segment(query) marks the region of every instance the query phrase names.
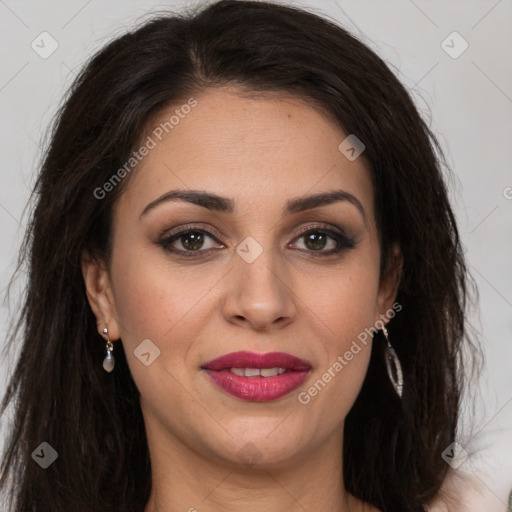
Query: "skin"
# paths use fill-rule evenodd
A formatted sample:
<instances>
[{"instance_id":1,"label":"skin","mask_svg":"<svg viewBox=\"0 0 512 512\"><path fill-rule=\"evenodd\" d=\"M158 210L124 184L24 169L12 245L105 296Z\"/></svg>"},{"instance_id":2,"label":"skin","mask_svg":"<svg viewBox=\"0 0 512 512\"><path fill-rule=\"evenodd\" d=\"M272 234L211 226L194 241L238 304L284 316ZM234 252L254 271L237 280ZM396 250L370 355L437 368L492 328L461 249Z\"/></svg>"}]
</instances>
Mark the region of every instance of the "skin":
<instances>
[{"instance_id":1,"label":"skin","mask_svg":"<svg viewBox=\"0 0 512 512\"><path fill-rule=\"evenodd\" d=\"M362 156L350 162L337 148L347 135L323 114L299 99L275 96L248 97L236 89L223 87L194 96L199 104L143 159L114 207L112 260L108 267L83 255L83 273L89 301L96 316L99 334L107 324L110 339L123 344L130 369L141 394L141 406L147 432L153 475L153 490L145 512L214 511L376 511L347 493L342 484L343 423L359 392L368 367L371 341L305 406L298 401L298 392L307 391L350 347L364 329L374 325L394 304L399 271L379 276L380 249L376 230L371 177ZM301 388L273 402L248 402L230 395L214 385L200 366L216 357L239 349L262 353L282 351L310 361L313 370ZM202 249L210 256L184 259L165 251L157 242L184 224L221 233L218 240L205 235ZM164 193L176 189L202 190L234 199L234 213L217 212L183 201L166 201L140 216L146 206ZM342 201L280 217L288 198L342 189L359 199L366 217L350 201ZM338 245L329 237L323 247L298 234L300 229L324 227L331 229L334 224L356 240L356 245L337 254L322 256ZM160 349L160 356L147 367L133 353L143 339L149 339ZM264 249L251 264L242 259L235 249L249 235ZM242 448L253 450L257 462L250 465L238 455ZM171 244L184 252L195 241L183 236ZM169 119L177 105L157 115L152 126Z\"/></svg>"}]
</instances>

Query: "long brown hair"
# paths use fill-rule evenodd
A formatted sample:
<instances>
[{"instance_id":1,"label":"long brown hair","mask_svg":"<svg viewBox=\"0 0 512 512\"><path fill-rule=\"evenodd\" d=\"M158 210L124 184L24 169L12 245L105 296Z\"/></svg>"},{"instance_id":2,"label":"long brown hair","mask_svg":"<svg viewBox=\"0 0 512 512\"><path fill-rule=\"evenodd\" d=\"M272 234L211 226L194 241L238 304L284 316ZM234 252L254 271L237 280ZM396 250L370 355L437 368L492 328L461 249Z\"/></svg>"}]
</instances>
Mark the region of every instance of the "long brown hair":
<instances>
[{"instance_id":1,"label":"long brown hair","mask_svg":"<svg viewBox=\"0 0 512 512\"><path fill-rule=\"evenodd\" d=\"M391 243L397 242L403 254L403 272L396 299L403 309L389 325L389 334L404 370L403 400L397 398L386 374L380 343L375 343L365 383L346 420L343 457L345 489L386 512L417 512L438 493L449 468L440 454L455 439L463 378L462 349L470 343L465 316L469 280L454 215L450 207L445 180L449 173L434 135L418 113L406 89L375 53L338 25L301 9L264 2L223 0L189 15L159 15L106 45L88 63L76 79L57 115L32 196L33 207L18 265L29 273L24 302L8 340L13 347L21 342L21 352L1 407L14 406L14 421L4 451L0 484L3 488L12 476L11 504L17 512L142 512L151 490L151 468L139 396L120 345L116 353L116 371L109 375L101 368L104 351L85 292L80 263L84 250L109 263L112 207L129 180L129 175L103 199L93 195L125 163L140 140L148 120L166 106L216 85L233 84L250 91L292 93L321 106L342 127L363 141L374 184L376 218L380 236L382 275L389 269ZM58 452L58 460L44 471L30 455L44 441Z\"/></svg>"}]
</instances>

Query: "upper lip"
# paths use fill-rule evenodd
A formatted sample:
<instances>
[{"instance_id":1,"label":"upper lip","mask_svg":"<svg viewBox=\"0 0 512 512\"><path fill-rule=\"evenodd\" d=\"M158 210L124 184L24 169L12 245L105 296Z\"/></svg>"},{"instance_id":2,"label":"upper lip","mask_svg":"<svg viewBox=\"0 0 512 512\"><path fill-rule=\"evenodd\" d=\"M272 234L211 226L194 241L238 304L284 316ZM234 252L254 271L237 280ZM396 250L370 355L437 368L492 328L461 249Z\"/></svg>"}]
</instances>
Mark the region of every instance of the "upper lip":
<instances>
[{"instance_id":1,"label":"upper lip","mask_svg":"<svg viewBox=\"0 0 512 512\"><path fill-rule=\"evenodd\" d=\"M244 351L239 351L226 354L210 361L200 367L211 370L220 370L234 368L271 368L278 367L296 371L311 370L311 364L307 361L287 353L279 352L272 352L261 354Z\"/></svg>"}]
</instances>

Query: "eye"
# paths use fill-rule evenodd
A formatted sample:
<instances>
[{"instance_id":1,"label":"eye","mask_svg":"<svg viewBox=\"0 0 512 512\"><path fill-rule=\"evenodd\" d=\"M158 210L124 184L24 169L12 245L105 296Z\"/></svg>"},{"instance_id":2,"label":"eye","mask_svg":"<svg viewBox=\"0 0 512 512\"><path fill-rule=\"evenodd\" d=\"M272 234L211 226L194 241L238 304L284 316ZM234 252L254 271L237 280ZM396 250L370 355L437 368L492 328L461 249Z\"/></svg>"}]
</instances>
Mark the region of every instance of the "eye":
<instances>
[{"instance_id":1,"label":"eye","mask_svg":"<svg viewBox=\"0 0 512 512\"><path fill-rule=\"evenodd\" d=\"M355 240L340 232L335 231L322 227L310 227L301 232L296 238L295 240L304 239L303 244L304 249L299 248L308 252L319 253L314 256L326 256L339 253L346 249L351 249L355 247Z\"/></svg>"},{"instance_id":2,"label":"eye","mask_svg":"<svg viewBox=\"0 0 512 512\"><path fill-rule=\"evenodd\" d=\"M212 244L212 241L217 242L221 248L224 246L218 242L216 236L206 230L197 228L185 228L166 237L158 242L165 250L184 257L198 257L200 252L206 252L215 247L215 243Z\"/></svg>"},{"instance_id":3,"label":"eye","mask_svg":"<svg viewBox=\"0 0 512 512\"><path fill-rule=\"evenodd\" d=\"M215 235L207 230L195 227L185 226L184 228L165 237L157 243L166 251L183 258L197 258L206 256L210 251L226 247L219 242L220 235ZM288 247L309 253L315 256L330 256L355 247L356 243L354 239L347 236L340 230L339 232L323 227L311 227L311 226L301 232ZM303 239L303 243L298 245L296 241Z\"/></svg>"}]
</instances>

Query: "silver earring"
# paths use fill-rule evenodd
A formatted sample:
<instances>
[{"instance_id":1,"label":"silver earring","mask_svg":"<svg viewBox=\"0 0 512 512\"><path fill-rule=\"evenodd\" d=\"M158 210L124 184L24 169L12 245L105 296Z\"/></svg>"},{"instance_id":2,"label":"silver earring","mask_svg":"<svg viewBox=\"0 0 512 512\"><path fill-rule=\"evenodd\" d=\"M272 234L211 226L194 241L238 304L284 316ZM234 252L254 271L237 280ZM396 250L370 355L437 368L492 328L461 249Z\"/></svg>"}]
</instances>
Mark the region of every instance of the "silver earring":
<instances>
[{"instance_id":1,"label":"silver earring","mask_svg":"<svg viewBox=\"0 0 512 512\"><path fill-rule=\"evenodd\" d=\"M103 330L103 334L106 338L106 346L107 354L103 362L103 366L104 370L110 373L114 369L115 361L114 357L112 353L113 349L113 345L111 341L108 336L108 330L106 326Z\"/></svg>"},{"instance_id":2,"label":"silver earring","mask_svg":"<svg viewBox=\"0 0 512 512\"><path fill-rule=\"evenodd\" d=\"M400 398L402 397L403 387L403 374L400 362L398 357L395 351L389 341L389 338L387 328L383 326L382 330L386 339L387 344L385 350L385 361L388 375L393 386L396 392Z\"/></svg>"}]
</instances>

